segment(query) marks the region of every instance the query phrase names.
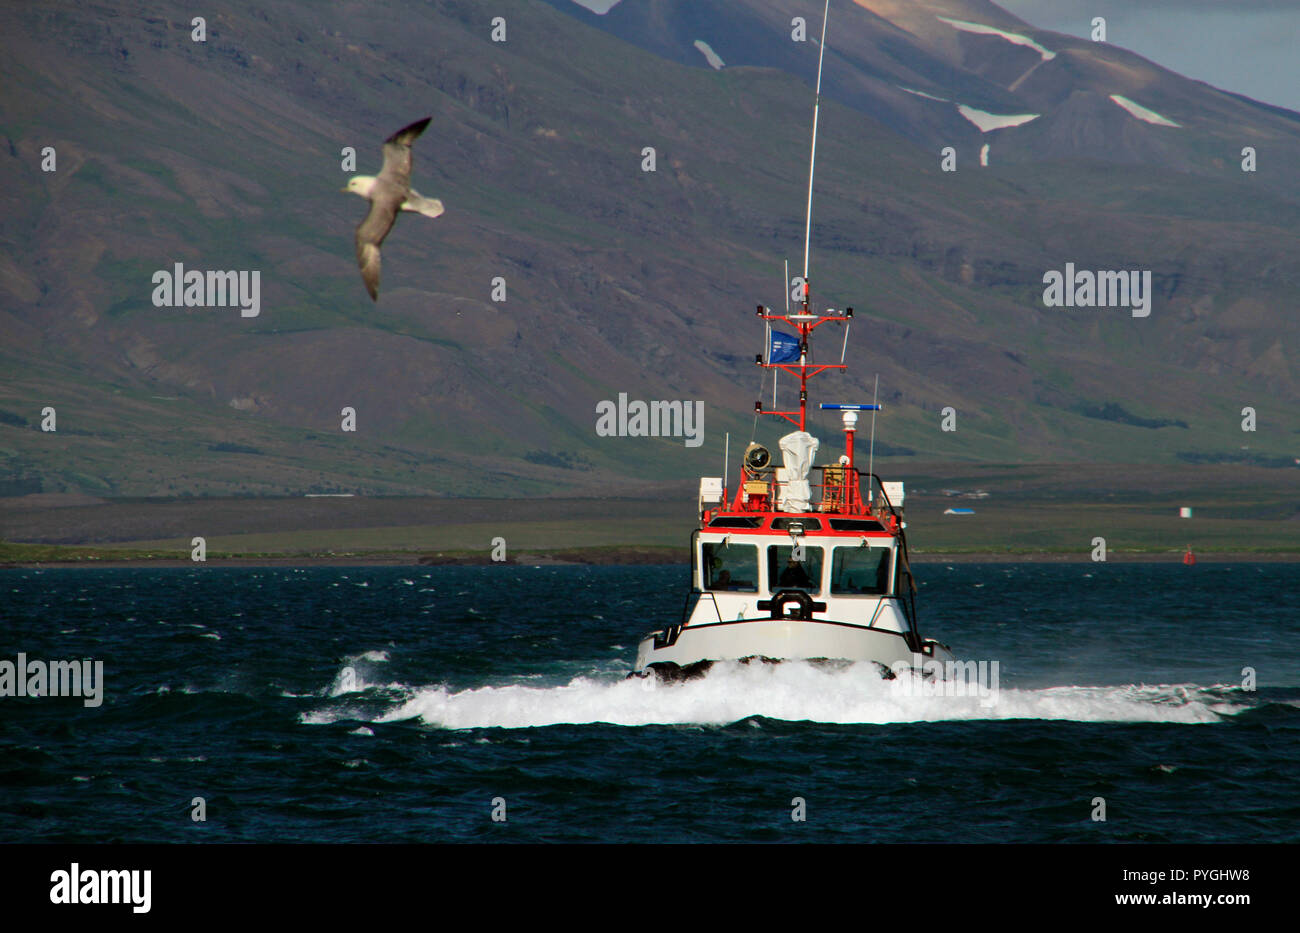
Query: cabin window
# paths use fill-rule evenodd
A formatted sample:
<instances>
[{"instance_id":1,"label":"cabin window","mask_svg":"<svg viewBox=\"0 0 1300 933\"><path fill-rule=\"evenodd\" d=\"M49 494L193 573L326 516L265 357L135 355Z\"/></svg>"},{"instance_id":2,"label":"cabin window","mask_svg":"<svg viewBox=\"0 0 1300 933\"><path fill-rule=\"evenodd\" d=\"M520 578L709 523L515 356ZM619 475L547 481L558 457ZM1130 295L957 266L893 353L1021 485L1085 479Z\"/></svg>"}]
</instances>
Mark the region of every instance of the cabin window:
<instances>
[{"instance_id":1,"label":"cabin window","mask_svg":"<svg viewBox=\"0 0 1300 933\"><path fill-rule=\"evenodd\" d=\"M758 528L762 520L758 517L734 516L720 516L712 519L709 523L709 527L747 529Z\"/></svg>"},{"instance_id":2,"label":"cabin window","mask_svg":"<svg viewBox=\"0 0 1300 933\"><path fill-rule=\"evenodd\" d=\"M820 519L807 517L792 518L788 517L776 517L772 519L771 526L772 530L788 531L793 524L804 531L819 531L823 529Z\"/></svg>"},{"instance_id":3,"label":"cabin window","mask_svg":"<svg viewBox=\"0 0 1300 933\"><path fill-rule=\"evenodd\" d=\"M702 564L705 588L712 591L726 591L757 592L758 570L758 549L756 545L726 544L719 542L707 542L702 545Z\"/></svg>"},{"instance_id":4,"label":"cabin window","mask_svg":"<svg viewBox=\"0 0 1300 933\"><path fill-rule=\"evenodd\" d=\"M803 561L795 561L794 556L794 547L790 545L768 546L768 583L771 591L775 592L781 589L796 589L815 594L821 592L821 583L823 560L823 547L803 546Z\"/></svg>"},{"instance_id":5,"label":"cabin window","mask_svg":"<svg viewBox=\"0 0 1300 933\"><path fill-rule=\"evenodd\" d=\"M834 551L831 580L831 595L883 595L888 592L891 548L879 547L836 547Z\"/></svg>"},{"instance_id":6,"label":"cabin window","mask_svg":"<svg viewBox=\"0 0 1300 933\"><path fill-rule=\"evenodd\" d=\"M830 525L833 530L844 531L861 531L880 532L884 530L882 525L878 521L865 519L846 519L830 518Z\"/></svg>"}]
</instances>

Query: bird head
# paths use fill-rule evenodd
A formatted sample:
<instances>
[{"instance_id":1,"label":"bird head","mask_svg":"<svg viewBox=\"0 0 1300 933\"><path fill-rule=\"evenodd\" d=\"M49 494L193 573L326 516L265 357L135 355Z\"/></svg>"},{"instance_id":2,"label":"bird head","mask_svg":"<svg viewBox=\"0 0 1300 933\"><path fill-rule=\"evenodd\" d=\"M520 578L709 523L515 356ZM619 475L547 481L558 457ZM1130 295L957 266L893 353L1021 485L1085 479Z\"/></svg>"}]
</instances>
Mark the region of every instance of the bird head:
<instances>
[{"instance_id":1,"label":"bird head","mask_svg":"<svg viewBox=\"0 0 1300 933\"><path fill-rule=\"evenodd\" d=\"M359 196L368 198L376 180L374 176L355 175L349 179L347 186L339 190L346 193L353 193Z\"/></svg>"}]
</instances>

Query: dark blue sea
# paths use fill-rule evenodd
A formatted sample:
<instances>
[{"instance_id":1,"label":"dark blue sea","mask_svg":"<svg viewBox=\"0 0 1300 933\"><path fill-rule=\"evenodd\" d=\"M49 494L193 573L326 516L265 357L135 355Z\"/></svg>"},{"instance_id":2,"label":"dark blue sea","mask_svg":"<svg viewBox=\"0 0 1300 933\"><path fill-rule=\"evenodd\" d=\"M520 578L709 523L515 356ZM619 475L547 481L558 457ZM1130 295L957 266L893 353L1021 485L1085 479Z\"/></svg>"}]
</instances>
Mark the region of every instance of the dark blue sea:
<instances>
[{"instance_id":1,"label":"dark blue sea","mask_svg":"<svg viewBox=\"0 0 1300 933\"><path fill-rule=\"evenodd\" d=\"M1300 842L1300 564L1165 564L930 564L919 566L921 627L964 658L998 662L998 690L986 696L903 695L866 666L719 664L704 679L677 685L627 678L641 634L679 619L685 567L366 567L0 570L0 659L97 659L105 665L103 705L90 709L78 698L0 697L0 842L1176 842ZM207 819L193 820L199 797Z\"/></svg>"}]
</instances>

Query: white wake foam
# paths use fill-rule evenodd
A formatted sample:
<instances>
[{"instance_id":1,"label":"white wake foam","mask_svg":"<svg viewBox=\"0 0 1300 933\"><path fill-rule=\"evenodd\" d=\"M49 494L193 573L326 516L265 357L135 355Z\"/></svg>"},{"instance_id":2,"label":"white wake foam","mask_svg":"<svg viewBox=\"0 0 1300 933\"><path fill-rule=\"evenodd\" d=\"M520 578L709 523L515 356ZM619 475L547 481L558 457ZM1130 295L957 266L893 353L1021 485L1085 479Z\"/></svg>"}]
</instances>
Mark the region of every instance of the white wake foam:
<instances>
[{"instance_id":1,"label":"white wake foam","mask_svg":"<svg viewBox=\"0 0 1300 933\"><path fill-rule=\"evenodd\" d=\"M1230 688L1187 685L1064 686L1041 688L1004 688L989 695L926 695L914 686L909 696L898 681L882 681L875 665L853 665L832 670L794 661L778 665L718 663L703 679L669 685L654 679L615 679L609 675L578 676L562 684L502 684L454 690L442 685L408 688L379 708L362 711L352 704L331 705L303 714L301 722L328 723L342 720L388 722L417 719L429 725L448 729L533 727L562 724L606 723L629 726L660 724L722 725L757 716L780 720L846 724L965 720L1022 719L1129 722L1212 723L1248 708L1225 698Z\"/></svg>"},{"instance_id":2,"label":"white wake foam","mask_svg":"<svg viewBox=\"0 0 1300 933\"><path fill-rule=\"evenodd\" d=\"M382 686L394 689L403 689L403 685L395 683L383 684L367 676L373 666L378 664L387 663L390 659L388 652L380 650L372 650L345 658L344 663L328 689L327 694L332 697L363 692L372 688Z\"/></svg>"}]
</instances>

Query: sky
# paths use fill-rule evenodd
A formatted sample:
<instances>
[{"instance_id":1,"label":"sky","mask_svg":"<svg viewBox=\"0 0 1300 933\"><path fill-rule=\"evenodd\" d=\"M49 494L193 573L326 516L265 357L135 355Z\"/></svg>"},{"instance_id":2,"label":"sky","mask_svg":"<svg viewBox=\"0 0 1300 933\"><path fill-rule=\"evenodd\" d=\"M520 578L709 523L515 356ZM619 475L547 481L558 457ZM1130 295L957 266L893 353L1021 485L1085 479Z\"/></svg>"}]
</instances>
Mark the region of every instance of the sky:
<instances>
[{"instance_id":1,"label":"sky","mask_svg":"<svg viewBox=\"0 0 1300 933\"><path fill-rule=\"evenodd\" d=\"M1036 27L1090 39L1094 16L1106 18L1107 40L1185 76L1267 103L1300 111L1300 0L994 0L998 5Z\"/></svg>"}]
</instances>

